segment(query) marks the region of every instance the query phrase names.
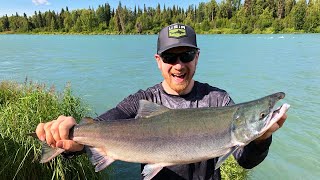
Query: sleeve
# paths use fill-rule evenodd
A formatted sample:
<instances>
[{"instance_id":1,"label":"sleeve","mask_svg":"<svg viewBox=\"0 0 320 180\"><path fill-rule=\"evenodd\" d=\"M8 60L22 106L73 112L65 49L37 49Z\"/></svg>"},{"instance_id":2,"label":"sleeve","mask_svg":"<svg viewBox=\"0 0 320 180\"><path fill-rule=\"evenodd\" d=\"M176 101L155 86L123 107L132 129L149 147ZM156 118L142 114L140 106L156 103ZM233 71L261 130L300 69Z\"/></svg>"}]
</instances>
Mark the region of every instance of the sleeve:
<instances>
[{"instance_id":1,"label":"sleeve","mask_svg":"<svg viewBox=\"0 0 320 180\"><path fill-rule=\"evenodd\" d=\"M120 102L116 107L109 110L99 116L94 119L100 121L114 120L121 119L125 119L134 118L136 115L138 111L139 105L139 100L144 99L148 99L146 94L145 91L139 90L138 92L129 96Z\"/></svg>"},{"instance_id":2,"label":"sleeve","mask_svg":"<svg viewBox=\"0 0 320 180\"><path fill-rule=\"evenodd\" d=\"M256 166L262 162L265 158L267 155L269 150L269 146L270 146L272 141L272 137L271 137L266 140L265 141L258 144L257 144L253 141L244 147L240 149L239 149L235 152L233 154L239 165L243 167L243 168L250 169Z\"/></svg>"},{"instance_id":3,"label":"sleeve","mask_svg":"<svg viewBox=\"0 0 320 180\"><path fill-rule=\"evenodd\" d=\"M262 142L258 144L257 144L253 141L251 142L247 145L239 149L233 153L233 155L237 161L239 165L243 167L243 168L250 169L256 166L262 162L265 158L267 155L272 141L272 137L271 137ZM224 99L224 103L227 107L228 106L235 104L231 98L229 97L231 96L226 96Z\"/></svg>"}]
</instances>

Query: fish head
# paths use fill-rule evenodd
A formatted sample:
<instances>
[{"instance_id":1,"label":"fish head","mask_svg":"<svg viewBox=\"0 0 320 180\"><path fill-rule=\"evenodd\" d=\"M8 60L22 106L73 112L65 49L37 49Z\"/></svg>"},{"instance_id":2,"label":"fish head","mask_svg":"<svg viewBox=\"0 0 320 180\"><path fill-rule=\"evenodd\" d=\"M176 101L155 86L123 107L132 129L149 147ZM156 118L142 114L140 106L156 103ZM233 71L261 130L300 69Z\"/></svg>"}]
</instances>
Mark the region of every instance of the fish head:
<instances>
[{"instance_id":1,"label":"fish head","mask_svg":"<svg viewBox=\"0 0 320 180\"><path fill-rule=\"evenodd\" d=\"M281 99L285 98L285 93L279 92L256 100L240 104L239 104L237 109L234 115L234 120L232 126L232 132L233 140L238 144L246 145L255 139L261 136L271 125L279 120L289 107L288 103L283 105L279 108L274 108L275 104Z\"/></svg>"}]
</instances>

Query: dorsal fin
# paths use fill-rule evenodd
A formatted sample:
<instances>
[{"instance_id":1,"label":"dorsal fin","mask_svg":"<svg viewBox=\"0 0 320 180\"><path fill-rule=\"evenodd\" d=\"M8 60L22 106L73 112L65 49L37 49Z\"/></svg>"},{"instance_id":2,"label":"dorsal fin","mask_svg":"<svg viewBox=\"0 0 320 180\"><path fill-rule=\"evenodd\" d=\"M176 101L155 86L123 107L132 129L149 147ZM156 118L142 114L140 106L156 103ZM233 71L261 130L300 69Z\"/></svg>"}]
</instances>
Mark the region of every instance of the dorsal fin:
<instances>
[{"instance_id":1,"label":"dorsal fin","mask_svg":"<svg viewBox=\"0 0 320 180\"><path fill-rule=\"evenodd\" d=\"M157 104L146 100L140 100L139 103L139 108L137 116L134 118L147 118L161 114L170 110L170 109L164 106L160 105Z\"/></svg>"},{"instance_id":2,"label":"dorsal fin","mask_svg":"<svg viewBox=\"0 0 320 180\"><path fill-rule=\"evenodd\" d=\"M88 117L84 117L84 119L83 117L79 124L90 124L95 122L92 118Z\"/></svg>"}]
</instances>

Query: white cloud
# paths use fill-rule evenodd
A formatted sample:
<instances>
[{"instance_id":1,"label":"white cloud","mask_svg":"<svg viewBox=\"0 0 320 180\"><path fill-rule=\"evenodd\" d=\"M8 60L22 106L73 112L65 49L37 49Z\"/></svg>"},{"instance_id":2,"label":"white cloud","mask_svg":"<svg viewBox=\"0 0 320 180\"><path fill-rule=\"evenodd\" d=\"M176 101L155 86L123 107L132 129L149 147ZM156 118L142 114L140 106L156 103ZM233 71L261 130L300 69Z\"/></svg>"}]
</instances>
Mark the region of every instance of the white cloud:
<instances>
[{"instance_id":1,"label":"white cloud","mask_svg":"<svg viewBox=\"0 0 320 180\"><path fill-rule=\"evenodd\" d=\"M36 5L50 5L50 1L49 3L48 0L32 0L32 2Z\"/></svg>"}]
</instances>

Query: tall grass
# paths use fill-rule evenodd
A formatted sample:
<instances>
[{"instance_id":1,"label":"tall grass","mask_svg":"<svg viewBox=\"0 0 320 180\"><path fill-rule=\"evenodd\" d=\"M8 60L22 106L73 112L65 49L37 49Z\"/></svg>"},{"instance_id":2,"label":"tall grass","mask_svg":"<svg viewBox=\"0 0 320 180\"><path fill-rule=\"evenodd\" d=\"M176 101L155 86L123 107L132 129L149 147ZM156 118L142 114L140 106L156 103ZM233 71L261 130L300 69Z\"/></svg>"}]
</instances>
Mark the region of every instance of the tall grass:
<instances>
[{"instance_id":1,"label":"tall grass","mask_svg":"<svg viewBox=\"0 0 320 180\"><path fill-rule=\"evenodd\" d=\"M55 119L60 115L72 116L78 120L88 115L89 109L86 105L82 103L80 99L72 95L71 89L68 85L62 93L56 92L54 87L48 88L43 84L28 82L21 84L14 82L0 82L0 160L0 175L1 179L74 179L101 179L101 173L95 173L93 167L86 156L80 156L71 160L58 157L48 163L40 164L39 160L41 152L40 147L40 143L36 140L26 135L27 133L34 132L38 123Z\"/></svg>"}]
</instances>

